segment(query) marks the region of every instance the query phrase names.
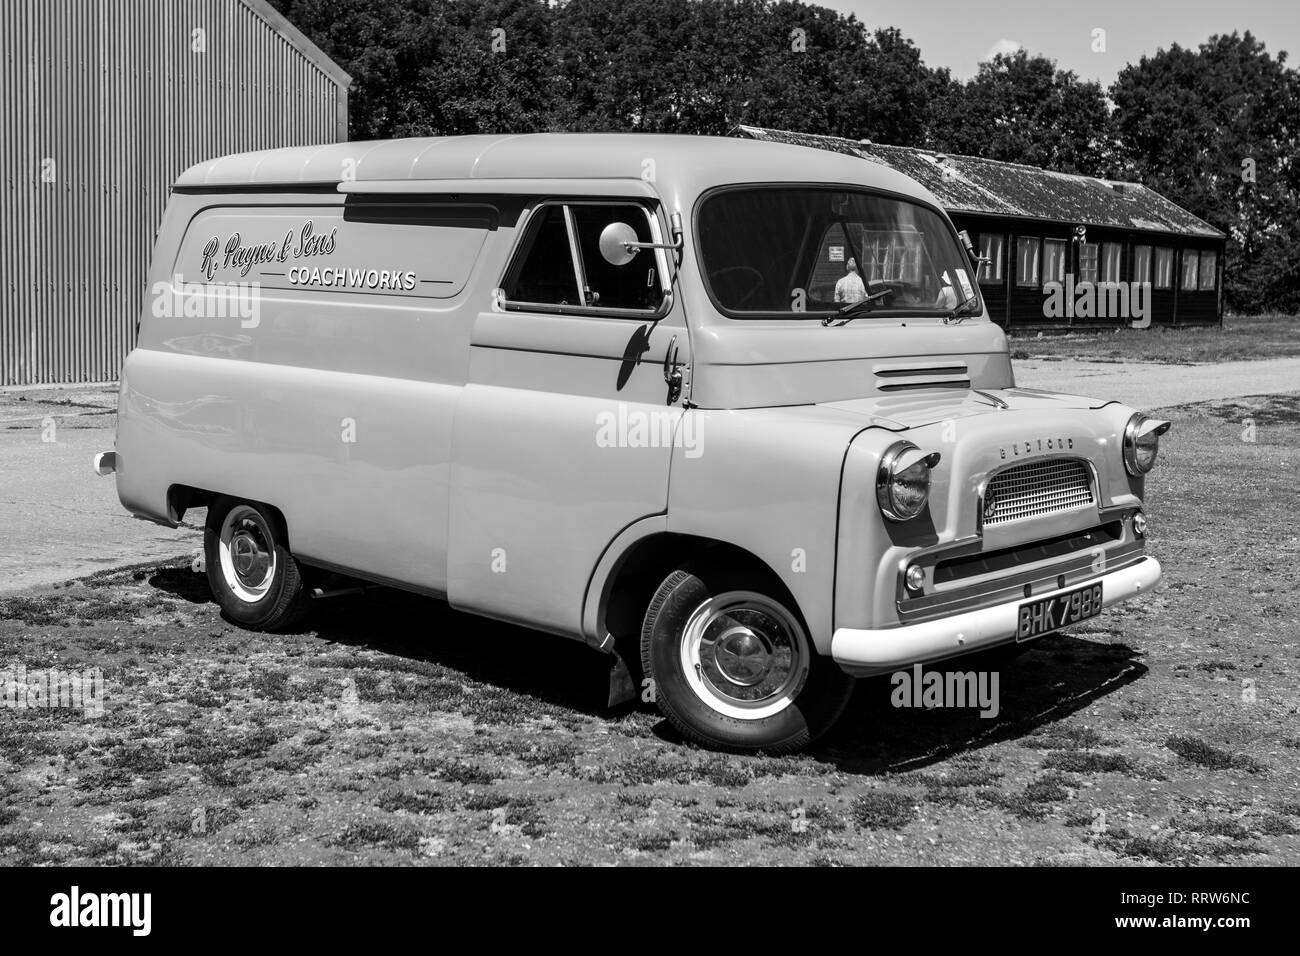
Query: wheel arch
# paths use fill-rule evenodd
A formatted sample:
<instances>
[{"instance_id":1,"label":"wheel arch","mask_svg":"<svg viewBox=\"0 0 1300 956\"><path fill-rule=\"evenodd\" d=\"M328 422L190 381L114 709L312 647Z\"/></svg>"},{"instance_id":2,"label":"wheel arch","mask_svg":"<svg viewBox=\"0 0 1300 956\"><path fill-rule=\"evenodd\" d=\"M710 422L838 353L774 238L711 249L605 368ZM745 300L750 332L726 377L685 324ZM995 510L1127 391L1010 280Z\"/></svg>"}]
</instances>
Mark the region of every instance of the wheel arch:
<instances>
[{"instance_id":1,"label":"wheel arch","mask_svg":"<svg viewBox=\"0 0 1300 956\"><path fill-rule=\"evenodd\" d=\"M647 608L657 588L672 571L684 567L725 567L729 570L744 573L771 595L787 605L808 631L807 618L788 586L768 563L747 549L721 539L670 531L661 522L643 523L625 531L607 550L589 587L584 612L584 629L588 642L609 651L617 650L628 662L639 659L639 652L631 653L632 649L639 646L641 625Z\"/></svg>"},{"instance_id":2,"label":"wheel arch","mask_svg":"<svg viewBox=\"0 0 1300 956\"><path fill-rule=\"evenodd\" d=\"M168 486L166 500L169 515L174 522L179 523L189 509L199 507L210 507L223 498L235 501L245 501L262 506L272 513L285 537L285 547L292 551L291 544L292 538L288 522L283 510L273 503L184 484L177 483Z\"/></svg>"}]
</instances>

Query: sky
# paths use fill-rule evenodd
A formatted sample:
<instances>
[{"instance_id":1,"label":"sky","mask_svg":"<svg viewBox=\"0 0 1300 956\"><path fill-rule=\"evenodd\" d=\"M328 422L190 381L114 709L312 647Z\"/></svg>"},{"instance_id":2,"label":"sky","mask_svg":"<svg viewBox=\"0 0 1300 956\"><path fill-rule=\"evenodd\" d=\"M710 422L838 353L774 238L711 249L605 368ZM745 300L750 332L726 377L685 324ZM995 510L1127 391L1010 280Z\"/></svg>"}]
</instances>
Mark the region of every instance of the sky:
<instances>
[{"instance_id":1,"label":"sky","mask_svg":"<svg viewBox=\"0 0 1300 956\"><path fill-rule=\"evenodd\" d=\"M1289 67L1300 66L1300 0L1086 0L891 0L812 0L817 4L855 15L870 28L894 25L917 45L927 66L948 66L960 80L975 74L978 64L1000 50L1020 48L1055 59L1059 67L1109 86L1123 66L1175 43L1194 48L1213 34L1250 30L1272 55L1286 49ZM1096 29L1104 30L1105 52L1093 52Z\"/></svg>"}]
</instances>

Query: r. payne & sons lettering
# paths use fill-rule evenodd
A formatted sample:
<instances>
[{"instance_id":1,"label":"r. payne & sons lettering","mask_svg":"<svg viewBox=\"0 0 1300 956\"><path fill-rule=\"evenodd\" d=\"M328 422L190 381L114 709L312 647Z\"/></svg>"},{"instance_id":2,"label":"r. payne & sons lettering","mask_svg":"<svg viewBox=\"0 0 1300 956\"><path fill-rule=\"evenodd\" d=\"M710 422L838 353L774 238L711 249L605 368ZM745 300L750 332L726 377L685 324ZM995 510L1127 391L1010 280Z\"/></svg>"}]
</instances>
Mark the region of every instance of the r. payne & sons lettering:
<instances>
[{"instance_id":1,"label":"r. payne & sons lettering","mask_svg":"<svg viewBox=\"0 0 1300 956\"><path fill-rule=\"evenodd\" d=\"M214 278L218 269L238 269L241 276L246 276L256 266L274 262L283 263L291 260L331 254L335 250L337 241L337 226L327 234L317 234L312 220L307 220L297 232L290 230L285 233L283 240L246 245L239 232L232 233L223 246L219 238L213 235L204 246L201 270L210 282Z\"/></svg>"}]
</instances>

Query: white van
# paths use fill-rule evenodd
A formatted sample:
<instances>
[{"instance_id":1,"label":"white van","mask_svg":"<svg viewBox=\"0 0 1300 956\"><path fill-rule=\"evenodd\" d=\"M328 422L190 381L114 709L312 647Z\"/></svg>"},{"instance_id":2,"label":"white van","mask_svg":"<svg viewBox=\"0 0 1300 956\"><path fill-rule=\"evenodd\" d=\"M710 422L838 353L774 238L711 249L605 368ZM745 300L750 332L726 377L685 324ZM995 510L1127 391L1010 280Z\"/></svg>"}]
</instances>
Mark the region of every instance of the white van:
<instances>
[{"instance_id":1,"label":"white van","mask_svg":"<svg viewBox=\"0 0 1300 956\"><path fill-rule=\"evenodd\" d=\"M130 512L172 526L193 506L207 506L206 564L213 594L229 618L253 629L287 628L309 607L318 569L426 593L460 609L583 641L612 655L616 697L643 691L686 736L713 747L780 752L806 745L838 717L857 677L1035 638L1154 587L1161 569L1144 551L1143 482L1167 425L1117 403L1015 387L1004 333L987 319L974 279L978 263L929 194L906 176L856 158L795 146L723 138L543 134L406 140L278 150L223 158L191 168L177 182L157 242L138 343L123 369L116 450L101 461Z\"/></svg>"}]
</instances>

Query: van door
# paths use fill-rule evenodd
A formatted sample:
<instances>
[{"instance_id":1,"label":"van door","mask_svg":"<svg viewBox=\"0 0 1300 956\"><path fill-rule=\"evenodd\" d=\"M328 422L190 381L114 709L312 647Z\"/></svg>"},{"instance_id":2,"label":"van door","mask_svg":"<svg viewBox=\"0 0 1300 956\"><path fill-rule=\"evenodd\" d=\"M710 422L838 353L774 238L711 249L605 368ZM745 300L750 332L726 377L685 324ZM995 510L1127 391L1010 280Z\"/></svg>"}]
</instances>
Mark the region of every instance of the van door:
<instances>
[{"instance_id":1,"label":"van door","mask_svg":"<svg viewBox=\"0 0 1300 956\"><path fill-rule=\"evenodd\" d=\"M639 519L666 512L672 443L680 442L683 392L667 382L665 371L686 371L689 345L682 306L671 290L672 251L642 248L626 264L614 265L600 251L600 236L611 223L627 223L641 242L665 243L666 230L659 211L643 200L540 200L520 223L516 244L491 307L477 315L471 334L470 368L453 427L448 569L450 602L456 607L568 636L581 637L581 613L586 585L603 551L621 530Z\"/></svg>"}]
</instances>

